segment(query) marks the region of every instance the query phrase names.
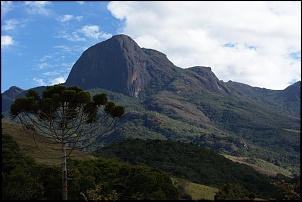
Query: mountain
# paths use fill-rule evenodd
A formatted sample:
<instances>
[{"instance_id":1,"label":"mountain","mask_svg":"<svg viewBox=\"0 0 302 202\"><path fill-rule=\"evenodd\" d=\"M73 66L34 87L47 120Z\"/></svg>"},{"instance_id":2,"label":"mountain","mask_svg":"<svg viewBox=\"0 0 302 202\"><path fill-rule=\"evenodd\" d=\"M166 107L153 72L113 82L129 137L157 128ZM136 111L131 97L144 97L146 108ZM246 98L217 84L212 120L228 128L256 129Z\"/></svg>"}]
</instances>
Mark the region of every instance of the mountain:
<instances>
[{"instance_id":1,"label":"mountain","mask_svg":"<svg viewBox=\"0 0 302 202\"><path fill-rule=\"evenodd\" d=\"M1 94L2 100L2 114L6 114L8 116L9 113L7 112L10 110L10 106L15 99L20 97L24 97L26 94L27 90L22 89L16 86L13 86ZM46 88L45 86L42 86L34 88L36 90L42 95L42 93Z\"/></svg>"},{"instance_id":2,"label":"mountain","mask_svg":"<svg viewBox=\"0 0 302 202\"><path fill-rule=\"evenodd\" d=\"M254 87L244 84L230 81L226 83L229 87L234 89L237 93L246 98L252 101L253 100L264 105L272 107L276 110L280 110L284 112L288 112L297 116L301 115L300 107L301 105L301 80L289 86L283 90L273 90L262 88Z\"/></svg>"},{"instance_id":3,"label":"mountain","mask_svg":"<svg viewBox=\"0 0 302 202\"><path fill-rule=\"evenodd\" d=\"M300 96L299 96L301 93L301 81L299 81L297 82L292 85L288 87L283 91L280 91L279 95L278 96L279 98L284 100L287 101L300 102L301 100L300 101Z\"/></svg>"},{"instance_id":4,"label":"mountain","mask_svg":"<svg viewBox=\"0 0 302 202\"><path fill-rule=\"evenodd\" d=\"M167 59L165 55L153 50L142 49L129 37L125 35L117 35L108 40L97 44L89 48L85 51L74 65L66 81L65 85L77 85L84 89L88 89L98 87L132 96L137 96L140 91L148 84L152 78L150 74L150 69L158 69L157 73L162 75L164 71L172 72L177 70L176 69L173 64ZM172 79L173 75L168 74L168 78Z\"/></svg>"},{"instance_id":5,"label":"mountain","mask_svg":"<svg viewBox=\"0 0 302 202\"><path fill-rule=\"evenodd\" d=\"M25 90L22 89L16 86L13 86L11 87L6 91L2 93L2 112L4 112L8 110L9 110L10 106L14 99L18 97L21 93L25 91Z\"/></svg>"},{"instance_id":6,"label":"mountain","mask_svg":"<svg viewBox=\"0 0 302 202\"><path fill-rule=\"evenodd\" d=\"M111 135L101 139L102 143L107 144L111 142L126 139L130 137L144 139L167 139L184 142L189 142L212 149L218 153L251 158L257 158L285 169L291 174L300 174L300 161L301 81L295 83L283 90L273 90L255 87L232 81L224 82L218 79L210 67L196 66L184 69L176 66L167 59L166 55L156 50L140 48L136 42L127 35L116 35L87 49L75 63L64 85L76 85L90 92L92 95L103 92L107 94L109 99L126 108L126 114L118 123ZM26 91L22 91L18 94L12 93L14 89L10 89L2 94L2 102L6 101L2 108L2 112L7 120L10 103L17 97L24 96ZM34 88L41 93L45 87ZM260 161L255 163L263 165Z\"/></svg>"},{"instance_id":7,"label":"mountain","mask_svg":"<svg viewBox=\"0 0 302 202\"><path fill-rule=\"evenodd\" d=\"M217 92L221 91L220 87L225 88L219 82L215 75L211 72L211 68L196 67L186 70L175 66L172 62L167 59L166 55L158 51L150 49L140 48L137 43L128 36L124 35L117 35L105 41L97 44L87 49L81 56L74 65L67 79L65 84L69 86L76 85L86 90L97 87L135 97L147 87L151 90L160 90L177 79L187 80L191 84L196 83L198 87L203 86L210 90Z\"/></svg>"}]
</instances>

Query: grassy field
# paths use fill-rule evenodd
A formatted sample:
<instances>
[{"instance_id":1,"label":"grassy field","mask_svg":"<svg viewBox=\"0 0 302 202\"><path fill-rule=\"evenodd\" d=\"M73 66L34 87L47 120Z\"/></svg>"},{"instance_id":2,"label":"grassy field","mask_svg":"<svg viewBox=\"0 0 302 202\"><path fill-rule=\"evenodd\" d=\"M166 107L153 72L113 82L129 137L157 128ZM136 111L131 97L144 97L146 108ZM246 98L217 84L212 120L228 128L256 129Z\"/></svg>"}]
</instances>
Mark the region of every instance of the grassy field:
<instances>
[{"instance_id":1,"label":"grassy field","mask_svg":"<svg viewBox=\"0 0 302 202\"><path fill-rule=\"evenodd\" d=\"M214 200L214 195L215 197L216 192L218 192L218 189L213 187L208 186L195 183L189 181L184 179L172 177L172 181L175 187L182 191L183 188L184 193L191 195L193 201L194 200Z\"/></svg>"},{"instance_id":2,"label":"grassy field","mask_svg":"<svg viewBox=\"0 0 302 202\"><path fill-rule=\"evenodd\" d=\"M60 165L61 163L61 145L55 144L52 145L53 149L45 147L41 142L37 141L37 144L42 151L46 154L50 156L55 156L59 158L51 158L47 157L37 148L32 136L32 133L28 131L23 130L22 125L2 120L2 134L7 134L12 136L13 138L18 144L22 151L26 153L30 156L34 157L37 162L40 163L51 165ZM74 150L71 154L70 158L75 159L81 159L96 158L83 152Z\"/></svg>"},{"instance_id":3,"label":"grassy field","mask_svg":"<svg viewBox=\"0 0 302 202\"><path fill-rule=\"evenodd\" d=\"M214 198L217 192L218 192L218 188L208 186L191 182L187 180L179 178L171 177L172 183L173 181L174 186L180 190L182 190L186 193L190 195L192 198L192 200L214 200ZM254 201L266 201L263 199L259 198L255 198Z\"/></svg>"},{"instance_id":4,"label":"grassy field","mask_svg":"<svg viewBox=\"0 0 302 202\"><path fill-rule=\"evenodd\" d=\"M278 172L288 177L292 177L292 173L291 173L285 169L282 168L273 164L260 159L255 159L257 165L251 164L244 161L248 158L244 157L239 157L228 155L223 155L227 158L235 162L243 163L252 167L257 171L263 174L271 176L276 176Z\"/></svg>"}]
</instances>

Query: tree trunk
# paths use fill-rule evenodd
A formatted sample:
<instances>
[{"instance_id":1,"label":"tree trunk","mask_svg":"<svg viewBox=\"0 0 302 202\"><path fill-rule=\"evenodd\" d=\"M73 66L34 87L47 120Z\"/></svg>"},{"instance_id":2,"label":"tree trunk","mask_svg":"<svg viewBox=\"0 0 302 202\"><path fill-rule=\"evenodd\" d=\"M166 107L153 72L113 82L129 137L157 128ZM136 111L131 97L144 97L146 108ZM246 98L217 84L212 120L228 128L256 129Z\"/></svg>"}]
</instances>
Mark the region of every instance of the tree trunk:
<instances>
[{"instance_id":1,"label":"tree trunk","mask_svg":"<svg viewBox=\"0 0 302 202\"><path fill-rule=\"evenodd\" d=\"M66 143L62 143L62 194L63 200L67 200L68 193L67 188L67 170L66 153Z\"/></svg>"}]
</instances>

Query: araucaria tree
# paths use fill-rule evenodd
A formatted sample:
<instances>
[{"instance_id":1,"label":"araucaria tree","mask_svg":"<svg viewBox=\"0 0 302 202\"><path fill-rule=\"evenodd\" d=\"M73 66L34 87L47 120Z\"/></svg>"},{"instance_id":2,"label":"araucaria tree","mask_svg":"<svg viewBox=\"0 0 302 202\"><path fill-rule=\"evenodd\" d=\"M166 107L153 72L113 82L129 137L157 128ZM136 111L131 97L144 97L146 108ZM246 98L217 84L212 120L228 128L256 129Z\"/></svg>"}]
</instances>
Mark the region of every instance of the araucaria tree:
<instances>
[{"instance_id":1,"label":"araucaria tree","mask_svg":"<svg viewBox=\"0 0 302 202\"><path fill-rule=\"evenodd\" d=\"M31 131L36 145L43 154L51 158L61 158L62 162L62 194L63 200L67 200L68 196L67 191L67 165L66 160L74 149L94 148L98 138L102 137L109 133L114 126L117 120L123 116L125 110L123 106L118 106L113 102L109 102L105 93L95 95L91 98L90 94L75 86L68 87L61 85L47 86L41 99L37 90L32 89L28 90L25 97L16 99L11 106L10 111L10 115L12 119L18 118L24 128ZM43 145L50 148L54 148L52 144L61 144L62 155L57 157L51 156L42 151L37 144L37 139L43 142Z\"/></svg>"}]
</instances>

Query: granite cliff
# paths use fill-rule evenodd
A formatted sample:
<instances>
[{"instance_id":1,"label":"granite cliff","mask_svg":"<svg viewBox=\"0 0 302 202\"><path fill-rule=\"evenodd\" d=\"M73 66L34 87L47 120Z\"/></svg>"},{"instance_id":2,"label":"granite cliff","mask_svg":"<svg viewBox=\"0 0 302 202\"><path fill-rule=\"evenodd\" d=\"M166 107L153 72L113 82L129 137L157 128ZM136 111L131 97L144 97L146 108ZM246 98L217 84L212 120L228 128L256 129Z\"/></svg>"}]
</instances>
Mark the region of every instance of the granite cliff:
<instances>
[{"instance_id":1,"label":"granite cliff","mask_svg":"<svg viewBox=\"0 0 302 202\"><path fill-rule=\"evenodd\" d=\"M65 85L76 85L86 90L97 87L124 94L133 97L137 97L145 88L156 90L160 90L178 79L182 82L186 82L190 85L197 87L202 87L214 92L220 93L221 91L227 92L227 90L214 74L209 67L195 67L184 69L176 66L167 58L165 54L155 50L142 48L132 39L128 36L124 35L116 35L105 41L99 43L87 49L75 63L66 81Z\"/></svg>"}]
</instances>

